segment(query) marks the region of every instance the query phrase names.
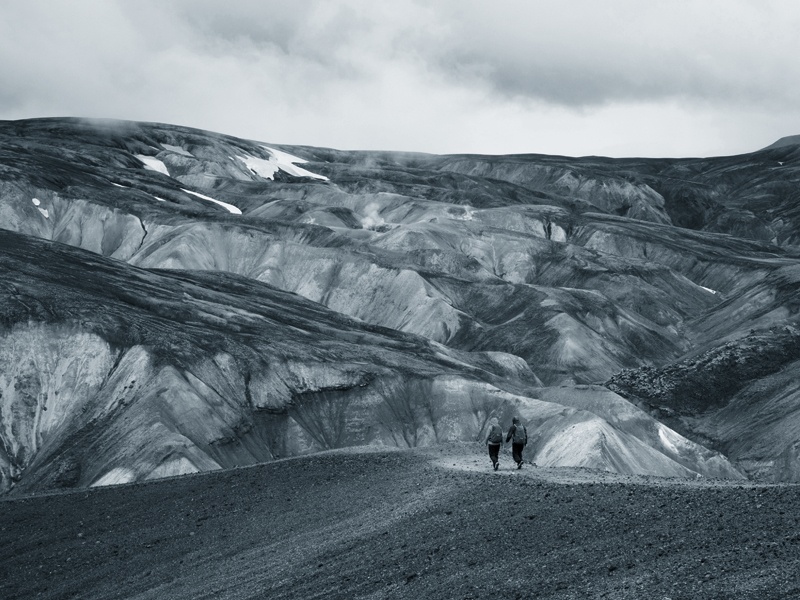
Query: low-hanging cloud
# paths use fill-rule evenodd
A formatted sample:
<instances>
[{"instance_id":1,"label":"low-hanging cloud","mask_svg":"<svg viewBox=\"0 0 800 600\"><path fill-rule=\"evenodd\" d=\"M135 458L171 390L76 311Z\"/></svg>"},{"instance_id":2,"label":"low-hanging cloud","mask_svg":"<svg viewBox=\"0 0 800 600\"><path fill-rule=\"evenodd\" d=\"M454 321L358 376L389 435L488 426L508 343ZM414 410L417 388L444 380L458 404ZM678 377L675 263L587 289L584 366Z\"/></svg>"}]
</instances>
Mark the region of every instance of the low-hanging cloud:
<instances>
[{"instance_id":1,"label":"low-hanging cloud","mask_svg":"<svg viewBox=\"0 0 800 600\"><path fill-rule=\"evenodd\" d=\"M201 127L266 141L352 148L460 152L660 153L752 149L800 129L798 39L800 5L790 2L707 1L633 2L506 0L492 3L474 0L371 2L364 0L304 0L290 3L248 0L224 3L211 0L140 1L0 2L0 118L66 115L163 121Z\"/></svg>"},{"instance_id":2,"label":"low-hanging cloud","mask_svg":"<svg viewBox=\"0 0 800 600\"><path fill-rule=\"evenodd\" d=\"M800 47L800 4L769 2L759 3L735 0L696 2L683 1L643 3L632 0L601 2L589 0L554 2L516 0L502 3L464 2L449 6L450 37L445 44L435 44L430 50L444 69L464 75L466 79L490 85L496 92L519 97L537 98L557 105L588 106L617 101L655 100L678 98L724 103L745 103L794 104L800 88L800 63L795 58Z\"/></svg>"},{"instance_id":3,"label":"low-hanging cloud","mask_svg":"<svg viewBox=\"0 0 800 600\"><path fill-rule=\"evenodd\" d=\"M184 2L179 13L203 34L223 40L246 40L332 69L339 75L368 73L379 65L404 63L444 78L454 85L483 86L499 94L541 100L557 105L580 106L623 100L655 100L667 97L699 98L712 101L743 102L794 102L800 85L800 61L795 60L800 46L800 5L789 2L755 2L744 0L726 0L657 2L646 5L636 0L617 0L613 2L512 0L491 3L479 0L440 1L430 6L411 1L388 4L369 2L303 2L279 8L264 2L247 2L228 7L215 2Z\"/></svg>"}]
</instances>

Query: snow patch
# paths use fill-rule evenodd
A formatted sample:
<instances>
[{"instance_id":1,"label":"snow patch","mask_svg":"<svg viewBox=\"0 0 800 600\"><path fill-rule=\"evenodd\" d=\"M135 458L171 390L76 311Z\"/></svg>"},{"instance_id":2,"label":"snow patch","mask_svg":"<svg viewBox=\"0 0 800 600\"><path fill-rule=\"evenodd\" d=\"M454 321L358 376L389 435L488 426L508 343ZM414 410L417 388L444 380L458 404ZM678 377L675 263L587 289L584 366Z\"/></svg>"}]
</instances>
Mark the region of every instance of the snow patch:
<instances>
[{"instance_id":1,"label":"snow patch","mask_svg":"<svg viewBox=\"0 0 800 600\"><path fill-rule=\"evenodd\" d=\"M719 292L710 288L703 286L699 286L703 289L715 295L719 293Z\"/></svg>"},{"instance_id":2,"label":"snow patch","mask_svg":"<svg viewBox=\"0 0 800 600\"><path fill-rule=\"evenodd\" d=\"M265 146L261 146L271 153L271 157L266 159L250 156L237 156L252 172L261 177L267 179L274 180L274 175L279 169L291 175L298 177L308 177L328 181L327 177L316 174L296 166L294 163L303 163L308 162L301 158Z\"/></svg>"},{"instance_id":3,"label":"snow patch","mask_svg":"<svg viewBox=\"0 0 800 600\"><path fill-rule=\"evenodd\" d=\"M162 173L169 176L168 170L165 164L160 160L154 157L144 155L138 154L134 156L141 161L144 165L144 169L151 170Z\"/></svg>"},{"instance_id":4,"label":"snow patch","mask_svg":"<svg viewBox=\"0 0 800 600\"><path fill-rule=\"evenodd\" d=\"M166 200L157 196L153 195L153 197L157 200L161 202L166 202Z\"/></svg>"},{"instance_id":5,"label":"snow patch","mask_svg":"<svg viewBox=\"0 0 800 600\"><path fill-rule=\"evenodd\" d=\"M248 169L249 169L257 175L266 179L274 180L274 175L280 168L277 162L276 162L271 159L268 160L250 156L238 156L239 160L245 163Z\"/></svg>"},{"instance_id":6,"label":"snow patch","mask_svg":"<svg viewBox=\"0 0 800 600\"><path fill-rule=\"evenodd\" d=\"M108 472L89 486L94 487L123 484L132 482L135 478L135 473L130 469L121 467L117 467Z\"/></svg>"},{"instance_id":7,"label":"snow patch","mask_svg":"<svg viewBox=\"0 0 800 600\"><path fill-rule=\"evenodd\" d=\"M39 211L45 218L49 218L49 213L48 209L45 209L41 208L41 202L40 200L36 198L32 198L32 203L36 206Z\"/></svg>"},{"instance_id":8,"label":"snow patch","mask_svg":"<svg viewBox=\"0 0 800 600\"><path fill-rule=\"evenodd\" d=\"M182 147L168 144L160 144L164 149L181 155L194 158L192 154L184 149Z\"/></svg>"},{"instance_id":9,"label":"snow patch","mask_svg":"<svg viewBox=\"0 0 800 600\"><path fill-rule=\"evenodd\" d=\"M308 177L328 181L328 177L316 174L294 165L308 162L306 160L278 150L262 145L262 147L269 151L273 159L277 164L280 169L289 174L299 177Z\"/></svg>"},{"instance_id":10,"label":"snow patch","mask_svg":"<svg viewBox=\"0 0 800 600\"><path fill-rule=\"evenodd\" d=\"M182 188L181 189L182 191L200 198L217 204L223 207L231 213L241 215L242 213L240 209L233 205L215 199L205 195Z\"/></svg>"},{"instance_id":11,"label":"snow patch","mask_svg":"<svg viewBox=\"0 0 800 600\"><path fill-rule=\"evenodd\" d=\"M130 186L125 186L117 183L111 182L111 184L117 187L122 188L127 188Z\"/></svg>"},{"instance_id":12,"label":"snow patch","mask_svg":"<svg viewBox=\"0 0 800 600\"><path fill-rule=\"evenodd\" d=\"M300 164L307 163L308 161L299 157L290 154L267 146L262 144L262 147L269 151L275 159L277 161L282 163L295 164Z\"/></svg>"}]
</instances>

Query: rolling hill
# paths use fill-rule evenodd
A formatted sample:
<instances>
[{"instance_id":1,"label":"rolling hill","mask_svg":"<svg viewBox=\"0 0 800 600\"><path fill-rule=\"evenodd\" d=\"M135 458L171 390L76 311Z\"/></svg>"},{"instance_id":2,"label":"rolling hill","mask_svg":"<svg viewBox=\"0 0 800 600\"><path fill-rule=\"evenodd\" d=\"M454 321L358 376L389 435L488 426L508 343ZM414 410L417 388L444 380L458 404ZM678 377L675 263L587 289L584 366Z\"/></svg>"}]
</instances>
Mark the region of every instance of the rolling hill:
<instances>
[{"instance_id":1,"label":"rolling hill","mask_svg":"<svg viewBox=\"0 0 800 600\"><path fill-rule=\"evenodd\" d=\"M787 425L777 437L769 419L782 423L796 410L791 362L759 361L741 382L734 362L713 372L720 384L714 405L685 415L680 402L655 402L638 385L617 385L622 373L659 373L718 349L747 347L752 335L769 345L797 326L799 149L791 144L740 156L694 159L611 159L596 157L433 155L381 152L353 152L265 143L171 125L72 119L38 119L0 123L0 316L0 441L2 487L15 493L50 488L108 484L225 468L318 450L365 444L411 446L478 438L489 416L521 415L537 433L529 452L539 463L557 466L588 466L621 473L796 480L800 475L795 429ZM751 428L752 414L763 414L765 425ZM705 390L703 368L694 380Z\"/></svg>"}]
</instances>

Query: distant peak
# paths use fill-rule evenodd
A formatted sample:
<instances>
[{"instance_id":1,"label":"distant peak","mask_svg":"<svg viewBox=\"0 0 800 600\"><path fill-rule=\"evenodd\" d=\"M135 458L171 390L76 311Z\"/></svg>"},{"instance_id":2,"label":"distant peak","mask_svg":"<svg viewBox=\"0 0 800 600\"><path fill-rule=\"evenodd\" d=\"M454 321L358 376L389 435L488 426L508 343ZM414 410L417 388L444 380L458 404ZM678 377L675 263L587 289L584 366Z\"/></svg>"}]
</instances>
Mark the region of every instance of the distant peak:
<instances>
[{"instance_id":1,"label":"distant peak","mask_svg":"<svg viewBox=\"0 0 800 600\"><path fill-rule=\"evenodd\" d=\"M772 144L762 149L763 150L773 149L793 145L800 145L800 135L794 135L790 136L786 136L781 138Z\"/></svg>"}]
</instances>

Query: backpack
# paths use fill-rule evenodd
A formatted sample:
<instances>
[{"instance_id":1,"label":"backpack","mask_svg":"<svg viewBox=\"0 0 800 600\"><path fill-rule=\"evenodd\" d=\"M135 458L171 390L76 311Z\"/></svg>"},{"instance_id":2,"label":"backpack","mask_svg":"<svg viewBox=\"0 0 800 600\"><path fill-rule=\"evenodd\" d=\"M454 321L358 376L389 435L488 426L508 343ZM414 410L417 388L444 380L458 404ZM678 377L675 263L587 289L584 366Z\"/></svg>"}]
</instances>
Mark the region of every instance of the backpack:
<instances>
[{"instance_id":1,"label":"backpack","mask_svg":"<svg viewBox=\"0 0 800 600\"><path fill-rule=\"evenodd\" d=\"M501 426L497 425L493 425L489 433L488 439L490 444L502 444L503 439Z\"/></svg>"},{"instance_id":2,"label":"backpack","mask_svg":"<svg viewBox=\"0 0 800 600\"><path fill-rule=\"evenodd\" d=\"M525 427L521 424L516 424L512 439L513 443L520 443L524 444L527 443L527 433Z\"/></svg>"}]
</instances>

